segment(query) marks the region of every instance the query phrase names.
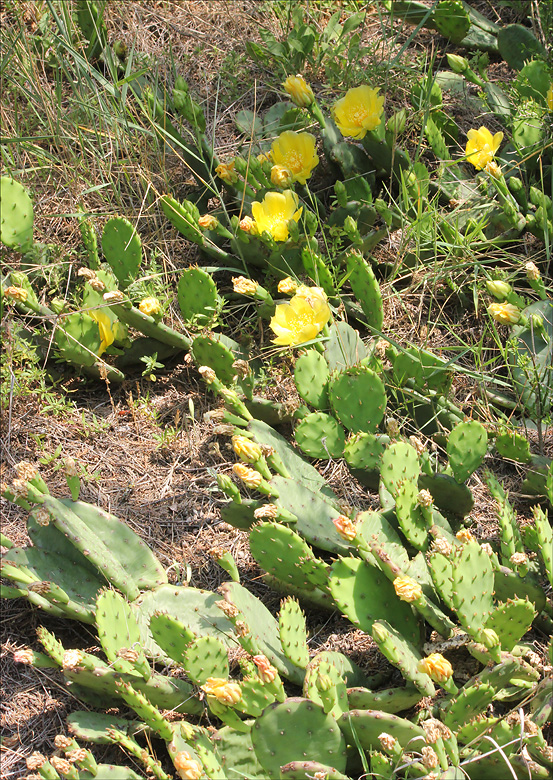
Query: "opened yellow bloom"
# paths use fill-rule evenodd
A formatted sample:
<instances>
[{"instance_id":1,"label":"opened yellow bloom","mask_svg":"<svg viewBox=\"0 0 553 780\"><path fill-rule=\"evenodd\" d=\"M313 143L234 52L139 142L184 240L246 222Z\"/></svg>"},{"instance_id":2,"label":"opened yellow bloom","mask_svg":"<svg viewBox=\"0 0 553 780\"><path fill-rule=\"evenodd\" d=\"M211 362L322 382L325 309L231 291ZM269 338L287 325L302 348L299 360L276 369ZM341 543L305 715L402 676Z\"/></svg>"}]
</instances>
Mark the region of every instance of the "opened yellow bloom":
<instances>
[{"instance_id":1,"label":"opened yellow bloom","mask_svg":"<svg viewBox=\"0 0 553 780\"><path fill-rule=\"evenodd\" d=\"M115 338L110 317L105 311L98 309L92 309L87 312L95 322L96 321L98 325L101 342L98 352L97 353L100 357L110 345L114 342Z\"/></svg>"},{"instance_id":2,"label":"opened yellow bloom","mask_svg":"<svg viewBox=\"0 0 553 780\"><path fill-rule=\"evenodd\" d=\"M384 97L378 94L379 88L371 88L367 84L348 90L345 96L336 102L332 109L332 116L342 135L360 140L370 131L379 126L382 120Z\"/></svg>"},{"instance_id":3,"label":"opened yellow bloom","mask_svg":"<svg viewBox=\"0 0 553 780\"><path fill-rule=\"evenodd\" d=\"M161 306L159 300L154 297L147 297L142 300L139 305L139 310L144 314L148 316L153 316L159 314L161 311Z\"/></svg>"},{"instance_id":4,"label":"opened yellow bloom","mask_svg":"<svg viewBox=\"0 0 553 780\"><path fill-rule=\"evenodd\" d=\"M289 189L282 193L276 192L268 192L262 202L253 201L252 206L252 212L256 228L260 234L264 231L269 232L276 241L286 241L289 235L288 222L293 219L298 222L302 212L302 208L298 208L299 200L297 195Z\"/></svg>"},{"instance_id":5,"label":"opened yellow bloom","mask_svg":"<svg viewBox=\"0 0 553 780\"><path fill-rule=\"evenodd\" d=\"M453 669L449 661L439 653L433 653L420 661L418 665L418 671L428 674L428 675L434 682L441 683L445 682L451 678L453 674Z\"/></svg>"},{"instance_id":6,"label":"opened yellow bloom","mask_svg":"<svg viewBox=\"0 0 553 780\"><path fill-rule=\"evenodd\" d=\"M277 337L272 342L278 345L296 346L312 340L316 337L330 318L330 310L326 302L316 298L310 300L296 294L288 303L278 305L275 310L275 314L270 321L270 326Z\"/></svg>"},{"instance_id":7,"label":"opened yellow bloom","mask_svg":"<svg viewBox=\"0 0 553 780\"><path fill-rule=\"evenodd\" d=\"M309 107L315 98L314 94L310 86L300 74L295 75L297 76L288 76L282 86L293 102L299 107Z\"/></svg>"},{"instance_id":8,"label":"opened yellow bloom","mask_svg":"<svg viewBox=\"0 0 553 780\"><path fill-rule=\"evenodd\" d=\"M306 299L312 306L316 302L327 304L327 296L323 289L319 287L309 287L305 285L300 285L296 292L296 296Z\"/></svg>"},{"instance_id":9,"label":"opened yellow bloom","mask_svg":"<svg viewBox=\"0 0 553 780\"><path fill-rule=\"evenodd\" d=\"M240 687L237 683L233 683L221 678L213 678L209 677L204 685L200 686L203 691L209 696L214 696L220 702L227 705L232 705L239 701L242 695Z\"/></svg>"},{"instance_id":10,"label":"opened yellow bloom","mask_svg":"<svg viewBox=\"0 0 553 780\"><path fill-rule=\"evenodd\" d=\"M419 583L407 576L399 576L394 579L393 584L396 593L400 600L410 603L419 599L422 595L422 589Z\"/></svg>"},{"instance_id":11,"label":"opened yellow bloom","mask_svg":"<svg viewBox=\"0 0 553 780\"><path fill-rule=\"evenodd\" d=\"M290 172L292 181L296 181L304 185L319 161L315 148L316 142L315 136L306 132L296 132L291 130L282 132L273 143L271 148L272 158L275 164L284 168Z\"/></svg>"},{"instance_id":12,"label":"opened yellow bloom","mask_svg":"<svg viewBox=\"0 0 553 780\"><path fill-rule=\"evenodd\" d=\"M503 138L503 133L499 132L492 136L491 132L482 125L478 130L474 129L470 129L467 134L468 140L465 151L466 159L478 170L484 169L488 163L490 163L498 150Z\"/></svg>"},{"instance_id":13,"label":"opened yellow bloom","mask_svg":"<svg viewBox=\"0 0 553 780\"><path fill-rule=\"evenodd\" d=\"M492 303L487 308L488 312L493 318L495 320L502 325L515 324L520 320L521 313L517 306L507 303Z\"/></svg>"}]
</instances>

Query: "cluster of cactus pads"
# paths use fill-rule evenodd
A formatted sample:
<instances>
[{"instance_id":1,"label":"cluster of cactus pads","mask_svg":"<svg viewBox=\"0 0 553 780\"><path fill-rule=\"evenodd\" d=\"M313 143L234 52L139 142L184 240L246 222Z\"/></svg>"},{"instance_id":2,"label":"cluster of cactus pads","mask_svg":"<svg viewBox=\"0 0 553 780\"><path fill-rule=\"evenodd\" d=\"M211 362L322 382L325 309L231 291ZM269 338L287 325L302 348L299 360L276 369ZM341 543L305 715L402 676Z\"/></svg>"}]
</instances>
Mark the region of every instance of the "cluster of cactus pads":
<instances>
[{"instance_id":1,"label":"cluster of cactus pads","mask_svg":"<svg viewBox=\"0 0 553 780\"><path fill-rule=\"evenodd\" d=\"M503 487L489 474L486 479L497 504L500 538L496 547L476 541L457 513L436 508L431 492L420 486L425 473L425 453L396 434L382 442L377 460L384 509L357 513L341 503L319 472L267 423L237 414L236 393L227 393L225 434L232 432L232 446L241 461L232 469L242 488L221 472L218 486L232 498L221 510L226 521L248 532L250 549L269 585L285 594L276 617L239 580L239 570L228 551L219 550L216 557L230 576L217 593L169 583L163 568L145 544L121 520L87 503L53 497L34 466L23 462L12 485L2 487L4 496L29 510L28 532L33 544L20 548L1 538L8 551L2 556L3 597L24 597L53 615L86 622L96 630L102 653L67 648L43 626L37 632L45 653L21 649L15 659L39 667L59 667L71 692L91 709L73 712L67 720L71 737L59 735L54 756L32 755L27 765L42 778L142 778L135 769L97 764L87 743L116 743L138 762L146 776L250 780L308 778L404 777L457 778L550 777L553 757L542 730L551 719L551 640L545 664L523 638L531 627L551 635L553 613L543 587L553 583L552 534L544 509L534 506L534 523L521 529ZM342 653L312 649L302 606L340 612L354 627L370 636L388 663L374 672L358 666ZM470 423L459 424L448 441L449 474L439 475L460 485L483 458L482 432ZM107 707L126 707L135 713L130 719L104 714ZM79 495L74 468L65 469L73 499ZM359 411L343 409L339 418L349 425ZM550 467L545 487L553 500L553 473ZM343 381L361 381L363 367Z\"/></svg>"}]
</instances>

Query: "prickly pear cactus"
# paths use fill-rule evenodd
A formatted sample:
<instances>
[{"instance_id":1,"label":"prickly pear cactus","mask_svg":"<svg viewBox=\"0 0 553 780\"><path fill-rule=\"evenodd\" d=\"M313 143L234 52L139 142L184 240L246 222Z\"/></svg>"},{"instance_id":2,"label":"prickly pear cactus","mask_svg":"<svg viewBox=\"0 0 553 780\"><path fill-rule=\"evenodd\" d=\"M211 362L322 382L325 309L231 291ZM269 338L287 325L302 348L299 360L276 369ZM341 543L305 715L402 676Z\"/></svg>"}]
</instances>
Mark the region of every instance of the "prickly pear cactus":
<instances>
[{"instance_id":1,"label":"prickly pear cactus","mask_svg":"<svg viewBox=\"0 0 553 780\"><path fill-rule=\"evenodd\" d=\"M102 250L105 258L111 267L122 288L126 288L135 279L142 260L142 246L140 237L135 228L129 221L122 217L113 217L105 224L102 236Z\"/></svg>"},{"instance_id":2,"label":"prickly pear cactus","mask_svg":"<svg viewBox=\"0 0 553 780\"><path fill-rule=\"evenodd\" d=\"M10 177L4 176L0 178L0 207L1 211L0 222L0 240L7 246L20 252L25 252L30 248L33 242L34 211L31 199L23 186Z\"/></svg>"}]
</instances>

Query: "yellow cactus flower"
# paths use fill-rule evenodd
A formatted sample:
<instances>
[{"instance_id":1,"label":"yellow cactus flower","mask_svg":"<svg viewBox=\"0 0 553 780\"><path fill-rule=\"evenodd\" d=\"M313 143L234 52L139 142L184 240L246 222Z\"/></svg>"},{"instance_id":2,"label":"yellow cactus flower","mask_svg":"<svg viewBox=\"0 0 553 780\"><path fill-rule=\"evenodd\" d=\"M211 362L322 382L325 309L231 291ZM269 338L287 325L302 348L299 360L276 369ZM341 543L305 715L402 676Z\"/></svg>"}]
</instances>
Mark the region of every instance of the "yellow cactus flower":
<instances>
[{"instance_id":1,"label":"yellow cactus flower","mask_svg":"<svg viewBox=\"0 0 553 780\"><path fill-rule=\"evenodd\" d=\"M192 758L191 754L186 751L180 751L174 755L173 760L174 767L176 769L181 780L199 780L203 774L203 770L201 764Z\"/></svg>"},{"instance_id":2,"label":"yellow cactus flower","mask_svg":"<svg viewBox=\"0 0 553 780\"><path fill-rule=\"evenodd\" d=\"M492 136L491 132L486 127L482 126L478 129L470 129L467 134L468 140L466 145L465 154L467 161L471 163L477 170L482 170L490 163L498 150L503 138L503 133L499 132Z\"/></svg>"},{"instance_id":3,"label":"yellow cactus flower","mask_svg":"<svg viewBox=\"0 0 553 780\"><path fill-rule=\"evenodd\" d=\"M422 589L419 583L410 577L406 576L399 576L394 579L393 584L396 593L400 600L410 603L415 601L422 596Z\"/></svg>"},{"instance_id":4,"label":"yellow cactus flower","mask_svg":"<svg viewBox=\"0 0 553 780\"><path fill-rule=\"evenodd\" d=\"M275 187L279 187L283 189L290 187L293 181L293 177L291 171L283 165L273 165L271 169L271 182Z\"/></svg>"},{"instance_id":5,"label":"yellow cactus flower","mask_svg":"<svg viewBox=\"0 0 553 780\"><path fill-rule=\"evenodd\" d=\"M262 456L262 450L258 443L246 437L239 435L234 435L231 440L234 451L244 462L252 464L258 461Z\"/></svg>"},{"instance_id":6,"label":"yellow cactus flower","mask_svg":"<svg viewBox=\"0 0 553 780\"><path fill-rule=\"evenodd\" d=\"M547 106L549 110L549 111L553 111L553 84L552 84L549 89L547 93Z\"/></svg>"},{"instance_id":7,"label":"yellow cactus flower","mask_svg":"<svg viewBox=\"0 0 553 780\"><path fill-rule=\"evenodd\" d=\"M215 697L219 702L228 705L236 704L242 697L240 686L227 680L219 678L213 678L209 677L204 685L200 686L203 691L209 696Z\"/></svg>"},{"instance_id":8,"label":"yellow cactus flower","mask_svg":"<svg viewBox=\"0 0 553 780\"><path fill-rule=\"evenodd\" d=\"M487 308L487 310L494 320L503 325L515 324L520 320L521 314L520 310L515 305L507 303L492 303Z\"/></svg>"},{"instance_id":9,"label":"yellow cactus flower","mask_svg":"<svg viewBox=\"0 0 553 780\"><path fill-rule=\"evenodd\" d=\"M234 160L229 163L221 163L216 167L215 171L217 175L225 182L230 184L234 184L238 181L238 177L234 169L235 165Z\"/></svg>"},{"instance_id":10,"label":"yellow cactus flower","mask_svg":"<svg viewBox=\"0 0 553 780\"><path fill-rule=\"evenodd\" d=\"M218 227L219 222L216 217L210 214L205 214L199 217L198 222L199 227L205 230L214 230Z\"/></svg>"},{"instance_id":11,"label":"yellow cactus flower","mask_svg":"<svg viewBox=\"0 0 553 780\"><path fill-rule=\"evenodd\" d=\"M283 192L268 192L262 202L253 201L252 206L252 212L255 222L255 226L259 233L265 231L269 232L276 241L287 241L289 234L288 222L293 219L298 222L302 212L302 208L298 208L299 200L297 195L290 189Z\"/></svg>"},{"instance_id":12,"label":"yellow cactus flower","mask_svg":"<svg viewBox=\"0 0 553 780\"><path fill-rule=\"evenodd\" d=\"M379 89L365 85L361 86L348 90L345 96L336 102L332 108L332 116L342 135L360 140L365 137L366 133L381 125L384 101L384 97L378 95Z\"/></svg>"},{"instance_id":13,"label":"yellow cactus flower","mask_svg":"<svg viewBox=\"0 0 553 780\"><path fill-rule=\"evenodd\" d=\"M144 314L148 316L154 316L160 314L161 310L161 305L158 299L154 297L147 297L142 300L139 305L139 310Z\"/></svg>"},{"instance_id":14,"label":"yellow cactus flower","mask_svg":"<svg viewBox=\"0 0 553 780\"><path fill-rule=\"evenodd\" d=\"M263 480L262 475L254 469L248 467L241 463L237 463L232 467L234 472L244 484L247 487L251 489L257 489Z\"/></svg>"},{"instance_id":15,"label":"yellow cactus flower","mask_svg":"<svg viewBox=\"0 0 553 780\"><path fill-rule=\"evenodd\" d=\"M327 303L318 299L310 300L297 294L287 303L278 305L275 310L275 314L270 321L270 326L277 337L272 342L278 345L295 346L302 344L315 338L329 320L330 316L330 310Z\"/></svg>"},{"instance_id":16,"label":"yellow cactus flower","mask_svg":"<svg viewBox=\"0 0 553 780\"><path fill-rule=\"evenodd\" d=\"M286 277L286 278L279 281L278 286L278 292L285 294L295 294L298 289L298 283L290 277Z\"/></svg>"},{"instance_id":17,"label":"yellow cactus flower","mask_svg":"<svg viewBox=\"0 0 553 780\"><path fill-rule=\"evenodd\" d=\"M108 314L104 311L100 309L91 309L88 312L92 319L96 321L98 325L101 343L97 353L100 357L110 345L114 342L115 338L112 328L112 323Z\"/></svg>"},{"instance_id":18,"label":"yellow cactus flower","mask_svg":"<svg viewBox=\"0 0 553 780\"><path fill-rule=\"evenodd\" d=\"M420 661L418 665L418 671L426 674L435 682L439 684L446 682L453 676L453 668L449 661L439 653L433 653Z\"/></svg>"},{"instance_id":19,"label":"yellow cactus flower","mask_svg":"<svg viewBox=\"0 0 553 780\"><path fill-rule=\"evenodd\" d=\"M312 134L305 132L297 132L289 130L281 133L273 143L271 149L272 157L275 165L281 166L290 172L291 180L304 185L319 161L316 151L316 139Z\"/></svg>"},{"instance_id":20,"label":"yellow cactus flower","mask_svg":"<svg viewBox=\"0 0 553 780\"><path fill-rule=\"evenodd\" d=\"M282 83L283 88L293 102L299 107L307 107L311 105L315 99L313 91L300 73L295 76L288 76L283 84Z\"/></svg>"},{"instance_id":21,"label":"yellow cactus flower","mask_svg":"<svg viewBox=\"0 0 553 780\"><path fill-rule=\"evenodd\" d=\"M233 288L234 292L244 295L254 295L258 287L259 286L257 282L242 276L237 277L233 277L232 280Z\"/></svg>"},{"instance_id":22,"label":"yellow cactus flower","mask_svg":"<svg viewBox=\"0 0 553 780\"><path fill-rule=\"evenodd\" d=\"M318 303L327 303L327 296L323 289L319 287L309 287L305 285L300 285L296 292L296 296L303 298L311 305Z\"/></svg>"},{"instance_id":23,"label":"yellow cactus flower","mask_svg":"<svg viewBox=\"0 0 553 780\"><path fill-rule=\"evenodd\" d=\"M351 519L344 515L340 515L332 520L333 523L340 536L347 541L351 541L357 536L357 530Z\"/></svg>"}]
</instances>

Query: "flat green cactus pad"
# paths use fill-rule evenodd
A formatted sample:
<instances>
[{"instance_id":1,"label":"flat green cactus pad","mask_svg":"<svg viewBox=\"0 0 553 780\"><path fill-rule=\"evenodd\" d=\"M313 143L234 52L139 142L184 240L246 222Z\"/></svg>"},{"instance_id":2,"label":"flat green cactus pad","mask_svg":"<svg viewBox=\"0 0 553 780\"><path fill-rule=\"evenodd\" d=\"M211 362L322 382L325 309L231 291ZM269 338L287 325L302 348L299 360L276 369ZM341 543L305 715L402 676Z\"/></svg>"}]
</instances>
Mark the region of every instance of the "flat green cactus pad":
<instances>
[{"instance_id":1,"label":"flat green cactus pad","mask_svg":"<svg viewBox=\"0 0 553 780\"><path fill-rule=\"evenodd\" d=\"M27 251L33 243L33 230L34 218L32 201L24 187L16 181L9 177L0 177L0 240L7 246L21 252Z\"/></svg>"}]
</instances>

